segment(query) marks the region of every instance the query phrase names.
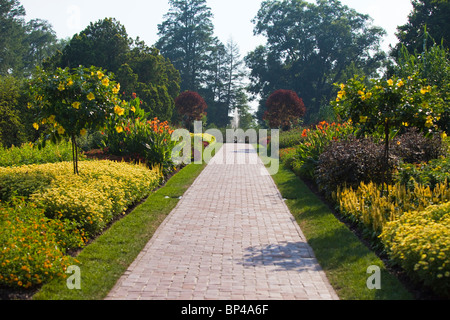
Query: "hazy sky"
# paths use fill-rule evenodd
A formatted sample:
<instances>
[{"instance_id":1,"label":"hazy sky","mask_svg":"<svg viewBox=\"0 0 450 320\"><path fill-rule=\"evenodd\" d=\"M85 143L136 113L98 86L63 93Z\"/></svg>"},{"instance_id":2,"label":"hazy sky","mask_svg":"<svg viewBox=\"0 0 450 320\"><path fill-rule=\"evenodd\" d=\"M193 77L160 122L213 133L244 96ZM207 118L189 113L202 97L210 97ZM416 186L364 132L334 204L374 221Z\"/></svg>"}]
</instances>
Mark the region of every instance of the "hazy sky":
<instances>
[{"instance_id":1,"label":"hazy sky","mask_svg":"<svg viewBox=\"0 0 450 320\"><path fill-rule=\"evenodd\" d=\"M153 45L157 40L157 25L163 21L163 17L169 9L168 0L49 0L20 0L21 4L26 8L27 20L38 18L46 20L51 23L59 38L65 38L70 37L86 28L91 23L107 17L114 17L125 26L129 35L133 38L139 37L149 45ZM251 21L256 15L260 7L262 0L206 0L214 16L215 35L225 44L230 37L239 45L242 58L259 44L264 44L264 38L253 36L253 25ZM412 9L411 0L340 0L345 4L361 13L368 14L374 19L374 24L382 27L388 32L383 47L387 51L388 45L397 43L395 35L396 27L405 23L408 15Z\"/></svg>"}]
</instances>

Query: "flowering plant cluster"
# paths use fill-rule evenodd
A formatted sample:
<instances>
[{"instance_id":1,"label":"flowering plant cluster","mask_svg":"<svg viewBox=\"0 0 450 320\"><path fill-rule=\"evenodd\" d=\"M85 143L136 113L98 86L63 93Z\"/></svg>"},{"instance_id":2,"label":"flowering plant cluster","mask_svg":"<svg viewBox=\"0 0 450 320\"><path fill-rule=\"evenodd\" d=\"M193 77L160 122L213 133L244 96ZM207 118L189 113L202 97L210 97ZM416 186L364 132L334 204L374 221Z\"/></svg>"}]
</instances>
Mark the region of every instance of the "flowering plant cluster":
<instances>
[{"instance_id":1,"label":"flowering plant cluster","mask_svg":"<svg viewBox=\"0 0 450 320\"><path fill-rule=\"evenodd\" d=\"M341 124L335 123L322 122L311 129L304 129L301 134L303 141L296 148L293 158L290 162L293 170L301 177L313 180L315 176L316 167L318 163L319 157L324 151L327 146L333 141L337 141L345 138L353 134L354 129L352 125L348 123Z\"/></svg>"},{"instance_id":2,"label":"flowering plant cluster","mask_svg":"<svg viewBox=\"0 0 450 320\"><path fill-rule=\"evenodd\" d=\"M425 131L438 131L439 128L437 124L441 118L443 111L443 100L437 88L427 85L425 80L417 78L416 76L411 76L406 79L393 78L388 80L379 79L370 81L370 86L366 86L364 78L355 77L351 79L345 84L339 84L340 90L336 99L333 103L336 113L345 121L352 121L360 126L362 130L371 133L387 127L399 129L402 127L415 127Z\"/></svg>"},{"instance_id":3,"label":"flowering plant cluster","mask_svg":"<svg viewBox=\"0 0 450 320\"><path fill-rule=\"evenodd\" d=\"M160 121L158 118L148 119L148 116L140 106L140 99L134 95L134 99L129 102L123 102L121 107L115 108L114 114L109 121L104 132L104 145L109 154L120 156L129 155L134 161L145 163L150 167L157 166L161 166L165 174L171 171L174 165L171 160L172 151L176 144L171 138L173 130L167 121Z\"/></svg>"},{"instance_id":4,"label":"flowering plant cluster","mask_svg":"<svg viewBox=\"0 0 450 320\"><path fill-rule=\"evenodd\" d=\"M2 231L0 235L0 283L12 287L22 287L29 288L57 277L64 277L66 267L75 263L68 255L69 250L81 248L91 239L101 232L115 218L125 213L127 209L144 198L161 183L162 177L160 170L150 170L143 166L107 161L84 161L80 163L81 172L78 176L70 173L70 161L51 164L27 165L18 167L0 168L0 210L0 226ZM23 197L15 198L18 193Z\"/></svg>"},{"instance_id":5,"label":"flowering plant cluster","mask_svg":"<svg viewBox=\"0 0 450 320\"><path fill-rule=\"evenodd\" d=\"M63 69L59 68L53 72L49 72L39 69L31 82L31 90L35 103L29 104L29 108L35 113L36 121L33 125L36 130L43 128L49 132L49 136L55 141L65 136L72 139L74 158L74 172L78 174L78 169L76 137L87 135L88 130L97 130L103 127L110 117L122 107L118 94L121 86L112 80L112 74L106 74L102 69L94 67L87 68L81 67L71 69Z\"/></svg>"}]
</instances>

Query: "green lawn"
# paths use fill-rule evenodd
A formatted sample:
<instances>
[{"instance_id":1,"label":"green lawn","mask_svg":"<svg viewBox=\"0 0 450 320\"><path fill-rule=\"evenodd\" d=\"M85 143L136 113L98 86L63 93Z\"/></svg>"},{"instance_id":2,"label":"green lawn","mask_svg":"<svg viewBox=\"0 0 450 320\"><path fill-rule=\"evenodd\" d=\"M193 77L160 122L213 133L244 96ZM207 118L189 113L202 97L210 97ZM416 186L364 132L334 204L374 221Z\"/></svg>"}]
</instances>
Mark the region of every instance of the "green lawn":
<instances>
[{"instance_id":1,"label":"green lawn","mask_svg":"<svg viewBox=\"0 0 450 320\"><path fill-rule=\"evenodd\" d=\"M142 204L125 217L116 223L101 236L83 250L77 257L81 273L81 290L68 290L66 280L56 280L45 285L32 299L37 300L103 300L128 267L136 258L150 240L157 229L178 203L178 198L182 196L206 166L191 164L172 177L165 186L154 193Z\"/></svg>"},{"instance_id":2,"label":"green lawn","mask_svg":"<svg viewBox=\"0 0 450 320\"><path fill-rule=\"evenodd\" d=\"M287 199L286 203L301 228L326 274L341 300L407 300L412 299L412 295L408 292L395 276L390 274L376 254L366 247L348 227L337 219L328 206L321 201L308 187L308 186L291 171L282 164L278 173L273 177L283 197ZM371 266L379 266L381 270L381 290L368 290L367 281L371 274L367 274L367 269Z\"/></svg>"}]
</instances>

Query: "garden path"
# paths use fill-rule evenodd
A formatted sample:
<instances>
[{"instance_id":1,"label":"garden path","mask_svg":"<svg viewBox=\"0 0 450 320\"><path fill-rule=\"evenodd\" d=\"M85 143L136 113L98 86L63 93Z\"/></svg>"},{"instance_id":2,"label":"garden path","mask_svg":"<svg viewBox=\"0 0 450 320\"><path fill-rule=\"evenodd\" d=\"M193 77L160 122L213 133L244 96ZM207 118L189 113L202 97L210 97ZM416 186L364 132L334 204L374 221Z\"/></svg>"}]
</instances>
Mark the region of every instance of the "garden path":
<instances>
[{"instance_id":1,"label":"garden path","mask_svg":"<svg viewBox=\"0 0 450 320\"><path fill-rule=\"evenodd\" d=\"M334 300L338 298L317 261L301 230L285 204L273 180L252 146L244 144L225 144L197 179L155 234L153 238L107 296L107 300L313 300Z\"/></svg>"}]
</instances>

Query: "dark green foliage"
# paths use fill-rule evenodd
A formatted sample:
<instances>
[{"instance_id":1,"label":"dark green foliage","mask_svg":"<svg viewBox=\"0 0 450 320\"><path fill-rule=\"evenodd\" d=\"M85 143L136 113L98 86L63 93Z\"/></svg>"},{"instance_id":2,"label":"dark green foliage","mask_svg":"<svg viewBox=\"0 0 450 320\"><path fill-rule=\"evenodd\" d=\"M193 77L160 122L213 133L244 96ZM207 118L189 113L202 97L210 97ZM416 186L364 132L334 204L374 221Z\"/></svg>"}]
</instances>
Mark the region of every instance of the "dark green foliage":
<instances>
[{"instance_id":1,"label":"dark green foliage","mask_svg":"<svg viewBox=\"0 0 450 320\"><path fill-rule=\"evenodd\" d=\"M404 44L410 53L414 53L415 51L422 52L424 48L424 41L428 32L436 42L441 43L441 41L446 48L450 48L450 22L449 18L450 14L450 2L447 0L412 0L413 10L409 16L408 22L404 25L397 28L398 32L396 35L399 41L398 45L392 50L392 55L396 57ZM431 46L432 42L427 44Z\"/></svg>"}]
</instances>

